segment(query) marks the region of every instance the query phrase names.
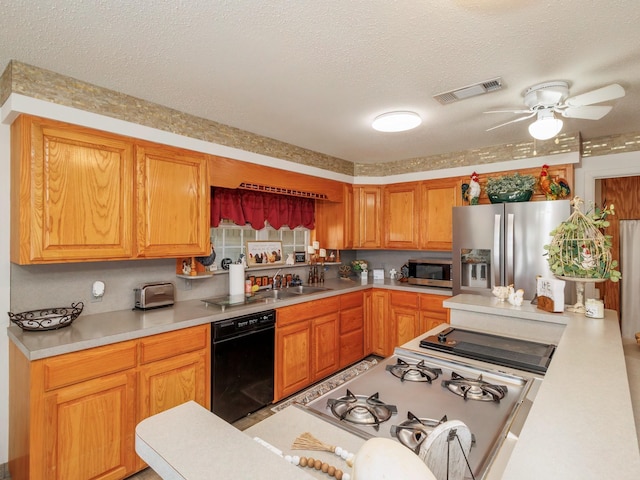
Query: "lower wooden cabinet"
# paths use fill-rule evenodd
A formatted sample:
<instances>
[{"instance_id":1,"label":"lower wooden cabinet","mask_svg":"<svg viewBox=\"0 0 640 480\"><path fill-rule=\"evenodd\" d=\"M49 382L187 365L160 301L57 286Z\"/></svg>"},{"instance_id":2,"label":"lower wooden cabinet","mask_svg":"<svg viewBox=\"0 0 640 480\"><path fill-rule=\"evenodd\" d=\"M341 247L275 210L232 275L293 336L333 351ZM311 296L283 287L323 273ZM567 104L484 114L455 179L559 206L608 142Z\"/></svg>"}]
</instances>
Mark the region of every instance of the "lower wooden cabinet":
<instances>
[{"instance_id":1,"label":"lower wooden cabinet","mask_svg":"<svg viewBox=\"0 0 640 480\"><path fill-rule=\"evenodd\" d=\"M143 468L144 464L135 453L135 427L142 419L188 400L193 400L208 408L210 404L209 377L210 371L209 324L130 341L104 346L30 362L10 341L10 388L9 399L10 419L9 470L13 480L66 479L122 479Z\"/></svg>"},{"instance_id":2,"label":"lower wooden cabinet","mask_svg":"<svg viewBox=\"0 0 640 480\"><path fill-rule=\"evenodd\" d=\"M402 291L391 291L383 289L375 289L365 294L366 352L386 357L392 355L395 347L403 344L440 324L449 322L448 309L444 308L441 302L448 297L435 294L426 294Z\"/></svg>"},{"instance_id":3,"label":"lower wooden cabinet","mask_svg":"<svg viewBox=\"0 0 640 480\"><path fill-rule=\"evenodd\" d=\"M299 391L307 386L332 374L338 370L365 357L364 295L362 291L351 293L281 308L277 310L274 402L280 400Z\"/></svg>"}]
</instances>

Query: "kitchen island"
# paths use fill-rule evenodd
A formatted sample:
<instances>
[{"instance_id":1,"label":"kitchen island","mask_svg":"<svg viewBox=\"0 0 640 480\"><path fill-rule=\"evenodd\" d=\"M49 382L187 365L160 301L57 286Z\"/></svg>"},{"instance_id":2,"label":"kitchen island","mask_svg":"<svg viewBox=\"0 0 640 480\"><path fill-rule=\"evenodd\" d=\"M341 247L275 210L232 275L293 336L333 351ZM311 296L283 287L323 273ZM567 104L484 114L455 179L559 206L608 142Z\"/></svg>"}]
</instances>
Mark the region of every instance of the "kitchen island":
<instances>
[{"instance_id":1,"label":"kitchen island","mask_svg":"<svg viewBox=\"0 0 640 480\"><path fill-rule=\"evenodd\" d=\"M604 319L591 319L579 314L551 314L537 310L534 306L511 307L490 298L464 295L451 298L445 302L452 309L451 324L471 322L477 317L476 328L487 331L496 331L497 325L509 325L508 333L516 335L513 325L522 322L539 322L545 335L559 335L558 347L549 369L542 382L510 455L488 473L487 480L504 479L622 479L637 479L640 471L640 458L621 339L615 312L607 311ZM290 453L290 439L303 432L316 430L325 442L344 443L344 448L354 448L361 440L333 426L318 423L318 419L294 406L283 410L246 431L247 435L235 437L210 460L212 465L224 458L225 449L237 450L254 443L251 436L259 436L279 449ZM144 421L146 426L156 423L158 430L168 417L180 428L172 434L188 435L191 427L189 417L178 407ZM164 453L155 447L159 439L139 429L137 435L161 457ZM250 465L238 464L235 475L240 478L248 478L251 474ZM407 349L417 349L421 336L402 346ZM536 324L524 323L521 336L526 337L527 328L535 328ZM202 456L203 452L193 451L184 455ZM215 437L221 434L212 429L208 434ZM438 326L432 332L441 331L445 326ZM282 459L283 469L289 467ZM176 447L167 445L169 452Z\"/></svg>"}]
</instances>

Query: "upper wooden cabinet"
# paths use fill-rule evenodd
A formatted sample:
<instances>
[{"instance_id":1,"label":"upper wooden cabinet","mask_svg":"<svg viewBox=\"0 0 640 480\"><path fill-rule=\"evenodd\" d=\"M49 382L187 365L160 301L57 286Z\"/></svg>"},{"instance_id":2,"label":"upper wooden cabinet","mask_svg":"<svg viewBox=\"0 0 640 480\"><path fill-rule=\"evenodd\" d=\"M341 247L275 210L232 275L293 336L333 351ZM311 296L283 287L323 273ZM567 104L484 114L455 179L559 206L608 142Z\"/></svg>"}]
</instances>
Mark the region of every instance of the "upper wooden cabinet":
<instances>
[{"instance_id":1,"label":"upper wooden cabinet","mask_svg":"<svg viewBox=\"0 0 640 480\"><path fill-rule=\"evenodd\" d=\"M462 205L461 188L462 180L457 178L424 181L421 186L422 192L421 198L422 202L419 215L420 223L420 248L427 250L441 250L450 251L452 247L452 207Z\"/></svg>"},{"instance_id":2,"label":"upper wooden cabinet","mask_svg":"<svg viewBox=\"0 0 640 480\"><path fill-rule=\"evenodd\" d=\"M382 248L381 210L382 204L382 187L378 186L353 186L353 248Z\"/></svg>"},{"instance_id":3,"label":"upper wooden cabinet","mask_svg":"<svg viewBox=\"0 0 640 480\"><path fill-rule=\"evenodd\" d=\"M343 187L343 202L333 202L322 200L316 200L315 221L315 238L320 244L322 248L342 250L353 248L353 186L346 184Z\"/></svg>"},{"instance_id":4,"label":"upper wooden cabinet","mask_svg":"<svg viewBox=\"0 0 640 480\"><path fill-rule=\"evenodd\" d=\"M383 198L384 240L384 247L400 249L419 249L419 227L421 219L420 194L420 184L416 182L389 185L384 187Z\"/></svg>"},{"instance_id":5,"label":"upper wooden cabinet","mask_svg":"<svg viewBox=\"0 0 640 480\"><path fill-rule=\"evenodd\" d=\"M136 146L137 186L137 223L138 257L173 257L189 255L203 255L209 253L210 229L210 192L207 174L207 160L205 155L167 147L144 144Z\"/></svg>"},{"instance_id":6,"label":"upper wooden cabinet","mask_svg":"<svg viewBox=\"0 0 640 480\"><path fill-rule=\"evenodd\" d=\"M12 124L11 143L11 261L20 264L117 260L145 257L170 257L209 254L209 211L210 199L206 155L147 143L69 124L23 115Z\"/></svg>"},{"instance_id":7,"label":"upper wooden cabinet","mask_svg":"<svg viewBox=\"0 0 640 480\"><path fill-rule=\"evenodd\" d=\"M11 261L21 264L132 258L133 253L133 184L134 174L133 143L129 140L100 132L58 122L22 115L12 124L11 161L12 190L11 195Z\"/></svg>"}]
</instances>

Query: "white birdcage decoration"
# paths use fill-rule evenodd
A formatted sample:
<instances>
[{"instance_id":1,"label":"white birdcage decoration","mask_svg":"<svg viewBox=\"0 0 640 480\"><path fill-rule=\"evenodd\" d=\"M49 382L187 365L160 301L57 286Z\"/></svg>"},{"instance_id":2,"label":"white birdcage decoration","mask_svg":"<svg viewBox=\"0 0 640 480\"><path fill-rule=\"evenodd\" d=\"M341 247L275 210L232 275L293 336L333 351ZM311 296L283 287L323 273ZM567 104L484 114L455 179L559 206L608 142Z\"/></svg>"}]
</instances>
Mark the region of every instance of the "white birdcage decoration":
<instances>
[{"instance_id":1,"label":"white birdcage decoration","mask_svg":"<svg viewBox=\"0 0 640 480\"><path fill-rule=\"evenodd\" d=\"M575 197L572 203L575 211L551 233L553 237L551 243L546 247L548 256L548 263L553 274L565 280L576 282L578 301L570 311L584 312L583 294L584 290L584 284L588 282L601 282L609 279L615 282L620 279L620 272L616 271L617 261L612 259L611 248L611 237L603 234L601 229L609 225L605 218L610 214L614 214L613 205L602 210L595 209L592 213L584 214L580 209L582 202L581 198Z\"/></svg>"}]
</instances>

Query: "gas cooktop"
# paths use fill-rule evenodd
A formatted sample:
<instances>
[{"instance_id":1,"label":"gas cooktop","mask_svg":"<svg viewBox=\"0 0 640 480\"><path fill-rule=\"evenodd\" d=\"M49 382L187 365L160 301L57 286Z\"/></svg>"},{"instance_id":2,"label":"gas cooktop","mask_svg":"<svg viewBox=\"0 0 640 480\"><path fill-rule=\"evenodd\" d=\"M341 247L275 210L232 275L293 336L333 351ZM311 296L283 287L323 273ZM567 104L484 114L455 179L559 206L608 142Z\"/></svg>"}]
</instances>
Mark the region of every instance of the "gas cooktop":
<instances>
[{"instance_id":1,"label":"gas cooktop","mask_svg":"<svg viewBox=\"0 0 640 480\"><path fill-rule=\"evenodd\" d=\"M363 438L383 437L395 439L423 457L426 453L421 447L422 442L428 442L435 432L445 431L450 435L440 435L445 439L453 433L465 443L470 467L475 479L482 479L507 433L512 420L530 387L530 379L479 368L460 362L439 359L396 349L396 354L382 361L379 365L302 407L321 418ZM468 478L472 477L465 462Z\"/></svg>"}]
</instances>

